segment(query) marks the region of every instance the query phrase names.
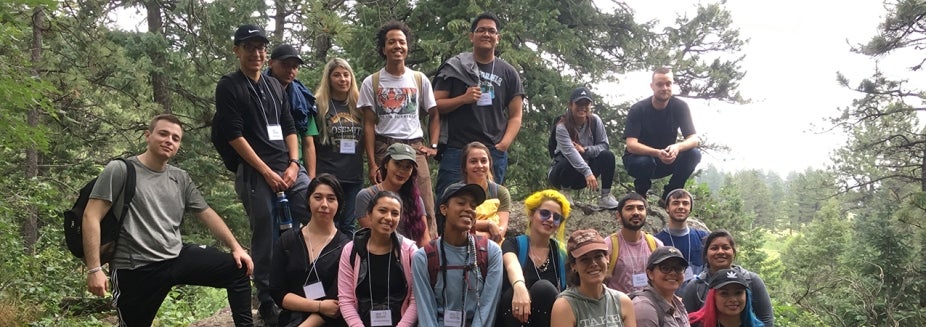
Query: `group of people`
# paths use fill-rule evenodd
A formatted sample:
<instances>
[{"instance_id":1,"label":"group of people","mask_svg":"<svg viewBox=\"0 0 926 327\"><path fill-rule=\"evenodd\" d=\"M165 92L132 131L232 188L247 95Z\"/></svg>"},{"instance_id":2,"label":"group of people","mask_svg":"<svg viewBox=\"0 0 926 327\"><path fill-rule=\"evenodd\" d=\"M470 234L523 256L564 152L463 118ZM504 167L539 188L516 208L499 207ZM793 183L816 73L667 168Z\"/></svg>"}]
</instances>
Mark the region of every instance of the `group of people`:
<instances>
[{"instance_id":1,"label":"group of people","mask_svg":"<svg viewBox=\"0 0 926 327\"><path fill-rule=\"evenodd\" d=\"M376 34L377 50L386 65L358 85L348 61L336 57L327 63L315 93L295 78L303 61L295 47L285 44L273 48L267 61L269 39L258 25L242 25L234 32L234 50L240 69L221 78L216 87L212 139L226 168L235 173L235 189L249 219L251 234L250 254L238 243L221 218L210 208L186 172L167 163L179 150L184 125L173 115L154 116L145 132L146 152L127 160L138 172L136 194L130 204L121 202L127 169L119 160L109 163L100 176L87 207L83 225L89 291L101 297L107 289L107 277L95 250L99 248L100 220L108 210L128 209L110 271L114 303L123 326L148 326L173 285L186 284L226 288L236 326L252 326L250 278L254 283L260 316L268 325L299 326L345 325L356 326L572 326L653 325L647 321L674 321L679 327L694 324L733 326L730 314L738 302L745 308L735 312L771 324L771 307L761 278L733 264L735 248L732 236L719 230L707 235L685 224L693 198L681 188L699 161L698 142L686 103L671 96L672 72L662 67L653 73L653 96L631 107L624 135L628 146L623 158L636 190L619 201L610 193L616 165L601 118L592 113L593 95L582 86L571 93L568 111L554 123L555 147L548 180L557 189L600 189L600 206L616 209L621 229L605 238L592 229L564 235L572 204L562 192L552 189L536 192L524 201L529 220L522 236L506 238L512 197L503 185L508 151L518 132L525 93L516 69L496 55L501 26L497 17L486 12L473 20L469 37L474 49L445 61L433 81L406 66L410 31L404 23L392 21L382 26ZM660 198L673 218L666 230L655 236L642 232L651 179L673 175ZM182 242L178 228L186 211L200 219L232 252ZM296 226L285 231L273 210L281 197L288 198ZM432 188L428 164L432 157L439 165L436 186ZM364 188L363 159L368 163L368 187ZM685 140L677 142L679 128Z\"/></svg>"}]
</instances>

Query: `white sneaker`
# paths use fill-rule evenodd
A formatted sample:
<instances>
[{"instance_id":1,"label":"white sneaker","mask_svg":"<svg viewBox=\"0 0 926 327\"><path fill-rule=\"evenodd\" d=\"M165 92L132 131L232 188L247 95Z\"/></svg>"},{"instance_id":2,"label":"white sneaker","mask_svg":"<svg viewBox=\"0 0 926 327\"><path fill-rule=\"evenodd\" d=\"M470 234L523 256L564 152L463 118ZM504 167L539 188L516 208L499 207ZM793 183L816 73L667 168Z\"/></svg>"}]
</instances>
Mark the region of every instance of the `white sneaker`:
<instances>
[{"instance_id":1,"label":"white sneaker","mask_svg":"<svg viewBox=\"0 0 926 327\"><path fill-rule=\"evenodd\" d=\"M615 209L617 208L619 203L618 201L612 194L608 193L609 194L605 194L601 195L598 202L598 206L605 209Z\"/></svg>"}]
</instances>

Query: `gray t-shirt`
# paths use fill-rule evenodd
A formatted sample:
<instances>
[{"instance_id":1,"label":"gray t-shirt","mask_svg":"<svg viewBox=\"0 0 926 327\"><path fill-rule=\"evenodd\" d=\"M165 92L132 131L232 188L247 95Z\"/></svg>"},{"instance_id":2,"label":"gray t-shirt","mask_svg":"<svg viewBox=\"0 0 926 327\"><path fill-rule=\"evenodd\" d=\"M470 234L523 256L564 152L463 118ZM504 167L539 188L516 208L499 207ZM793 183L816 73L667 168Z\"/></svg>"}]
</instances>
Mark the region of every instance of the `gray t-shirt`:
<instances>
[{"instance_id":1,"label":"gray t-shirt","mask_svg":"<svg viewBox=\"0 0 926 327\"><path fill-rule=\"evenodd\" d=\"M620 298L621 292L605 287L604 292L601 298L595 299L590 298L582 294L574 287L569 287L558 296L566 299L570 306L575 317L576 326L589 327L607 326L612 327L623 327L623 322L621 313Z\"/></svg>"},{"instance_id":2,"label":"gray t-shirt","mask_svg":"<svg viewBox=\"0 0 926 327\"><path fill-rule=\"evenodd\" d=\"M180 227L185 212L199 213L207 209L208 205L186 171L167 164L165 171L154 171L141 164L136 157L131 157L127 161L134 165L136 173L136 187L135 194L121 229L117 248L111 267L118 269L134 269L144 265L177 257L182 247ZM112 161L105 167L91 193L90 198L103 200L114 204L113 208L118 212L122 210L122 191L126 173L125 165L118 161Z\"/></svg>"}]
</instances>

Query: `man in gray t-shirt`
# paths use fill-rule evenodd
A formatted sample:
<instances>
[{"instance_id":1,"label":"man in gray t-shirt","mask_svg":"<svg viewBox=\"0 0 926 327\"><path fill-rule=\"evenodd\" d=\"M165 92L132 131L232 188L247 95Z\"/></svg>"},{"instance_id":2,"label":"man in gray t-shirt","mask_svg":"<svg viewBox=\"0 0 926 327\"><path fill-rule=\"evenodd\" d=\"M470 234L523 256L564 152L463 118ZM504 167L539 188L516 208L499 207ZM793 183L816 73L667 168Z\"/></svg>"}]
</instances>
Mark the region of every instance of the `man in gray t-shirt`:
<instances>
[{"instance_id":1,"label":"man in gray t-shirt","mask_svg":"<svg viewBox=\"0 0 926 327\"><path fill-rule=\"evenodd\" d=\"M87 278L88 290L98 296L104 296L108 281L99 259L100 223L104 214L114 206L118 213L126 205L130 205L120 232L119 243L110 266L113 297L122 325L133 326L150 326L161 303L174 285L201 285L227 289L228 299L236 326L252 326L249 277L253 269L253 264L249 255L239 244L221 218L208 205L186 172L167 163L178 151L183 132L181 122L173 115L160 115L153 118L144 134L147 145L146 152L130 158L125 163L134 165L136 176L135 196L130 203L123 203L122 191L126 176L126 166L118 161L110 162L98 178L90 196L83 219L83 240L88 270ZM232 250L230 254L202 245L183 244L179 228L185 212L189 212L202 221L216 237Z\"/></svg>"}]
</instances>

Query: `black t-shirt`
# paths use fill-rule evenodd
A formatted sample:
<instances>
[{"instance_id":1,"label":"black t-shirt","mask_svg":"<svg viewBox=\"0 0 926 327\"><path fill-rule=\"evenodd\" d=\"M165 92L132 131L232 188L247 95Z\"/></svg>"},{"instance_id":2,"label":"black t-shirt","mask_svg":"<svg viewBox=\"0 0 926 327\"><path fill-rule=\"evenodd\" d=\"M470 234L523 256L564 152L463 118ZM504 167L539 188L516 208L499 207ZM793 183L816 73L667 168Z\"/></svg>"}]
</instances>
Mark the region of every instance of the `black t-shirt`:
<instances>
[{"instance_id":1,"label":"black t-shirt","mask_svg":"<svg viewBox=\"0 0 926 327\"><path fill-rule=\"evenodd\" d=\"M496 58L492 63L484 64L477 64L480 71L480 83L484 93L490 93L494 95L491 106L480 106L475 103L461 106L450 113L442 115L441 119L447 121L447 146L451 148L462 148L467 144L474 141L481 142L491 149L496 144L500 142L507 128L508 120L508 104L517 96L523 97L525 92L519 76L515 68L500 58ZM444 79L439 77L435 82L434 89L440 91L448 91L451 98L463 95L470 86L455 78Z\"/></svg>"},{"instance_id":2,"label":"black t-shirt","mask_svg":"<svg viewBox=\"0 0 926 327\"><path fill-rule=\"evenodd\" d=\"M675 97L671 97L668 102L667 107L662 110L656 110L652 105L652 96L633 104L628 113L624 133L624 138L635 137L643 144L656 149L662 149L677 142L679 131L685 137L696 133L688 105L683 101Z\"/></svg>"},{"instance_id":3,"label":"black t-shirt","mask_svg":"<svg viewBox=\"0 0 926 327\"><path fill-rule=\"evenodd\" d=\"M525 284L528 288L536 282L543 279L548 281L558 288L560 287L560 281L566 276L559 276L558 264L563 264L557 254L559 250L552 239L550 240L548 257L549 262L546 266L544 271L539 271L530 258L526 258L525 263L522 267L522 271L524 276ZM506 253L513 253L517 256L519 253L519 245L517 237L509 237L504 240L502 244L502 249L503 255ZM507 275L507 269L503 269L502 294L512 288Z\"/></svg>"},{"instance_id":4,"label":"black t-shirt","mask_svg":"<svg viewBox=\"0 0 926 327\"><path fill-rule=\"evenodd\" d=\"M326 117L316 117L317 120L325 119L329 144L322 144L320 135L314 138L316 146L317 174L328 173L335 175L342 182L363 183L363 147L361 143L362 139L363 127L361 120L351 115L346 103L331 100ZM355 142L354 153L341 153L341 141L348 142Z\"/></svg>"},{"instance_id":5,"label":"black t-shirt","mask_svg":"<svg viewBox=\"0 0 926 327\"><path fill-rule=\"evenodd\" d=\"M394 327L401 319L401 308L407 292L407 286L405 275L401 269L401 264L395 253L379 255L369 254L370 270L366 274L366 278L358 283L355 289L355 293L358 303L358 313L365 326L370 326L370 300L372 291L372 302L376 310L382 310L386 302L387 292L391 293L389 297L391 301L389 308L391 312L392 323Z\"/></svg>"}]
</instances>

